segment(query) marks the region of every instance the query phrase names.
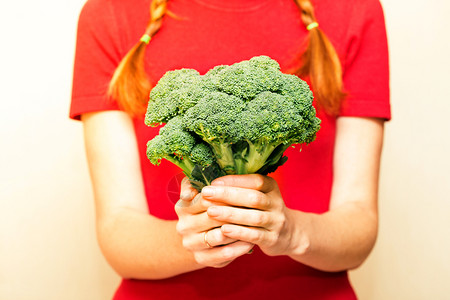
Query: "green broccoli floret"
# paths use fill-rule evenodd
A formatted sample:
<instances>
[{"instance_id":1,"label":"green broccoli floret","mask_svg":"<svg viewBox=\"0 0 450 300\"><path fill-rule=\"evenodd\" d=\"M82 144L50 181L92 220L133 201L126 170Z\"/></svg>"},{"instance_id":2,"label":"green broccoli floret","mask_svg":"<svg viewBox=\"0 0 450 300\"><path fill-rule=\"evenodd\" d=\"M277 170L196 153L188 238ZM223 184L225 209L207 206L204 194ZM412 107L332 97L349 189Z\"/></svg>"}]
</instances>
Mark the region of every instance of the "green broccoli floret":
<instances>
[{"instance_id":1,"label":"green broccoli floret","mask_svg":"<svg viewBox=\"0 0 450 300\"><path fill-rule=\"evenodd\" d=\"M265 91L275 91L279 89L282 82L280 68L279 64L275 61L266 56L260 56L250 59L251 60L237 63L226 68L220 68L219 71L214 73L215 80L214 82L217 89L224 92L241 98L248 101L255 97L259 93Z\"/></svg>"},{"instance_id":2,"label":"green broccoli floret","mask_svg":"<svg viewBox=\"0 0 450 300\"><path fill-rule=\"evenodd\" d=\"M196 164L189 177L192 185L200 191L205 185L210 185L212 181L216 178L226 175L217 163L216 158L213 153L210 147L206 143L200 142L194 146L190 154L190 160Z\"/></svg>"},{"instance_id":3,"label":"green broccoli floret","mask_svg":"<svg viewBox=\"0 0 450 300\"><path fill-rule=\"evenodd\" d=\"M189 132L185 131L181 125L180 117L171 119L159 132L161 133L147 143L147 156L152 164L159 165L162 159L165 159L175 164L183 170L186 175L190 174L195 166L195 163L190 158L190 154L196 143L195 137L190 134Z\"/></svg>"},{"instance_id":4,"label":"green broccoli floret","mask_svg":"<svg viewBox=\"0 0 450 300\"><path fill-rule=\"evenodd\" d=\"M316 110L312 104L313 100L313 94L306 82L294 75L287 74L283 74L283 81L279 93L291 99L299 113L303 116L304 120L302 127L303 132L302 143L309 143L315 140L317 131L319 130L321 121L316 116Z\"/></svg>"},{"instance_id":5,"label":"green broccoli floret","mask_svg":"<svg viewBox=\"0 0 450 300\"><path fill-rule=\"evenodd\" d=\"M283 74L278 63L266 56L259 56L251 59L228 66L224 65L217 66L202 76L195 70L185 69L167 72L160 80L151 93L145 123L150 126L167 123L161 130L159 135L148 142L147 155L152 163L157 164L164 158L179 166L190 179L192 184L199 190L216 178L228 174L241 174L254 173L267 174L274 171L288 159L283 155L286 149L294 144L311 143L320 127L320 121L312 104L313 96L307 84L296 76Z\"/></svg>"},{"instance_id":6,"label":"green broccoli floret","mask_svg":"<svg viewBox=\"0 0 450 300\"><path fill-rule=\"evenodd\" d=\"M183 118L186 128L194 133L211 146L217 160L217 162L224 171L229 174L235 174L236 170L233 151L231 145L239 141L240 136L239 125L236 121L240 119L241 112L245 109L245 104L240 98L220 92L212 92L206 96L193 107L188 110Z\"/></svg>"},{"instance_id":7,"label":"green broccoli floret","mask_svg":"<svg viewBox=\"0 0 450 300\"><path fill-rule=\"evenodd\" d=\"M303 143L301 136L303 127L303 118L298 112L290 99L279 94L271 92L264 92L256 96L252 101L248 102L245 110L242 114L239 123L241 123L242 133L241 141L246 141L239 145L240 150L235 152L243 163L240 163L236 174L256 173L268 163L272 165L277 164L282 157L283 152L292 144ZM276 148L278 154L269 161L268 160L273 154Z\"/></svg>"},{"instance_id":8,"label":"green broccoli floret","mask_svg":"<svg viewBox=\"0 0 450 300\"><path fill-rule=\"evenodd\" d=\"M161 128L159 134L147 143L147 155L151 163L155 165L159 165L162 159L166 159L176 165L183 170L184 174L189 177L192 183L200 190L206 184L210 184L213 179L225 175L221 168L217 165L215 157L210 147L205 143L198 140L189 132L184 129L182 121L182 117L178 116L170 120L165 126Z\"/></svg>"},{"instance_id":9,"label":"green broccoli floret","mask_svg":"<svg viewBox=\"0 0 450 300\"><path fill-rule=\"evenodd\" d=\"M190 154L190 158L192 161L200 166L204 167L208 167L214 163L215 161L215 157L210 147L205 143L200 142L194 146Z\"/></svg>"},{"instance_id":10,"label":"green broccoli floret","mask_svg":"<svg viewBox=\"0 0 450 300\"><path fill-rule=\"evenodd\" d=\"M307 83L299 78L295 75L287 74L282 74L282 80L279 91L276 91L280 94L290 98L296 106L298 110L308 109L312 107L313 95Z\"/></svg>"},{"instance_id":11,"label":"green broccoli floret","mask_svg":"<svg viewBox=\"0 0 450 300\"><path fill-rule=\"evenodd\" d=\"M150 98L145 119L145 124L149 126L156 126L163 123L167 123L172 118L183 113L188 109L196 104L208 91L203 79L197 71L190 69L179 69L181 70L170 71L165 74L159 81L157 85L150 91Z\"/></svg>"}]
</instances>

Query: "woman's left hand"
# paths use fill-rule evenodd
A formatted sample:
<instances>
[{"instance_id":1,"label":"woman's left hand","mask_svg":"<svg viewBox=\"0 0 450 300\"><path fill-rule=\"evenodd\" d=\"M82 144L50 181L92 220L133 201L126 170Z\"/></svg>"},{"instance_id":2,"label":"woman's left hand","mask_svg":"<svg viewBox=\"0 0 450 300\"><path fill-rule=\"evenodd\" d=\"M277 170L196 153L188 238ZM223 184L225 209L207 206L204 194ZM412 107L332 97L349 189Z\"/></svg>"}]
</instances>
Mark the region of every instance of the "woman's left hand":
<instances>
[{"instance_id":1,"label":"woman's left hand","mask_svg":"<svg viewBox=\"0 0 450 300\"><path fill-rule=\"evenodd\" d=\"M220 206L213 205L208 208L207 213L212 219L227 223L222 225L221 229L224 235L230 238L248 242L258 245L265 254L273 256L278 255L289 255L292 251L295 244L293 240L295 227L291 210L286 207L282 198L277 184L275 180L269 177L255 174L249 175L231 175L222 177L213 181L211 185L203 188L202 193L203 198L214 203L220 203Z\"/></svg>"}]
</instances>

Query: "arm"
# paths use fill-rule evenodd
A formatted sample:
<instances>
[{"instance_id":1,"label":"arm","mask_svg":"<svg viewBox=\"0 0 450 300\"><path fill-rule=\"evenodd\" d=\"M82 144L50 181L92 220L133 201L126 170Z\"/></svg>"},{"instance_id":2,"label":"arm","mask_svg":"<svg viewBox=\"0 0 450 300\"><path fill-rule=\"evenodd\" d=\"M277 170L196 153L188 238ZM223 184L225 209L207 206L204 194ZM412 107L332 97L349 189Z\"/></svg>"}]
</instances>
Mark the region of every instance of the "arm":
<instances>
[{"instance_id":1,"label":"arm","mask_svg":"<svg viewBox=\"0 0 450 300\"><path fill-rule=\"evenodd\" d=\"M166 278L190 271L202 268L194 259L193 255L182 246L181 240L176 231L176 221L165 221L149 215L140 168L138 152L132 120L125 113L118 111L90 113L82 115L85 138L86 150L95 197L97 238L101 249L105 257L118 274L125 278L148 279L157 279Z\"/></svg>"},{"instance_id":2,"label":"arm","mask_svg":"<svg viewBox=\"0 0 450 300\"><path fill-rule=\"evenodd\" d=\"M354 268L360 265L371 251L377 237L377 197L379 168L383 134L383 121L374 119L340 117L337 122L337 133L334 160L334 179L329 212L320 215L289 209L285 207L275 181L270 178L257 175L227 176L213 182L212 186L203 189L202 194L205 199L234 206L243 206L251 209L223 206L211 206L208 210L208 215L213 219L228 223L221 227L224 234L229 237L257 244L267 255L288 255L292 258L307 265L326 271L339 271Z\"/></svg>"},{"instance_id":3,"label":"arm","mask_svg":"<svg viewBox=\"0 0 450 300\"><path fill-rule=\"evenodd\" d=\"M320 269L331 271L336 271L358 267L367 257L375 244L378 228L378 210L377 206L379 169L383 137L383 120L341 117L337 121L337 132L334 156L334 178L329 212L321 215L310 215L309 219L311 223L308 234L309 238L309 249L299 254L293 254L292 258L310 263ZM296 219L299 220L302 214L301 212Z\"/></svg>"}]
</instances>

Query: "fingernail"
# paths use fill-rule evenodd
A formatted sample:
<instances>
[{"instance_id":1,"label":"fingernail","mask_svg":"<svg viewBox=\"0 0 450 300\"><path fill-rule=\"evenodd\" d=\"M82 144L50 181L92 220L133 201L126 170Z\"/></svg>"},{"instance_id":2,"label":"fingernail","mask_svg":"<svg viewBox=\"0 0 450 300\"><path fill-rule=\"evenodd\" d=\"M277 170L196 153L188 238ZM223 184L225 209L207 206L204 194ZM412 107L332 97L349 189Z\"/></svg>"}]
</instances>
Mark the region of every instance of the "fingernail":
<instances>
[{"instance_id":1,"label":"fingernail","mask_svg":"<svg viewBox=\"0 0 450 300\"><path fill-rule=\"evenodd\" d=\"M184 192L180 195L180 199L187 201L191 200L193 198L193 194L192 191L186 191Z\"/></svg>"},{"instance_id":2,"label":"fingernail","mask_svg":"<svg viewBox=\"0 0 450 300\"><path fill-rule=\"evenodd\" d=\"M215 191L214 188L207 186L208 187L204 187L202 190L202 194L205 196L214 196Z\"/></svg>"},{"instance_id":3,"label":"fingernail","mask_svg":"<svg viewBox=\"0 0 450 300\"><path fill-rule=\"evenodd\" d=\"M212 204L213 203L207 200L203 199L202 200L202 205L206 207L210 207Z\"/></svg>"},{"instance_id":4,"label":"fingernail","mask_svg":"<svg viewBox=\"0 0 450 300\"><path fill-rule=\"evenodd\" d=\"M212 181L211 185L220 186L224 186L225 184L223 183L225 182L219 179L220 180L215 179L217 180Z\"/></svg>"},{"instance_id":5,"label":"fingernail","mask_svg":"<svg viewBox=\"0 0 450 300\"><path fill-rule=\"evenodd\" d=\"M221 228L222 232L225 233L230 233L232 232L232 228L228 227L230 226L223 225Z\"/></svg>"},{"instance_id":6,"label":"fingernail","mask_svg":"<svg viewBox=\"0 0 450 300\"><path fill-rule=\"evenodd\" d=\"M213 207L209 207L207 210L208 215L213 217L221 215L220 214L220 209L217 207L211 206Z\"/></svg>"}]
</instances>

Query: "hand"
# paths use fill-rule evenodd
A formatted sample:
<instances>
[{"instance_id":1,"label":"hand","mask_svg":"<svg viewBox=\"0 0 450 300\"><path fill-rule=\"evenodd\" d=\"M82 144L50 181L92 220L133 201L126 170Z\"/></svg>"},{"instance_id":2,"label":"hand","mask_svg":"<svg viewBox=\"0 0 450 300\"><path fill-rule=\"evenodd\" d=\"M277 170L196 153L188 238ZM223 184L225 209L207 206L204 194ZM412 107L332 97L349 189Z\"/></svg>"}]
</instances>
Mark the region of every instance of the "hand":
<instances>
[{"instance_id":1,"label":"hand","mask_svg":"<svg viewBox=\"0 0 450 300\"><path fill-rule=\"evenodd\" d=\"M205 266L218 267L224 267L240 256L249 252L252 248L253 244L241 241L224 235L220 227L225 223L210 218L206 212L212 203L204 199L190 184L186 177L184 178L181 185L180 199L175 206L175 210L178 216L177 231L182 237L182 242L184 247L192 252L197 263Z\"/></svg>"},{"instance_id":2,"label":"hand","mask_svg":"<svg viewBox=\"0 0 450 300\"><path fill-rule=\"evenodd\" d=\"M211 205L207 210L207 214L212 219L225 224L221 226L221 231L226 237L258 245L265 254L270 255L289 255L295 244L293 240L295 227L293 223L291 210L286 207L282 198L277 184L275 180L269 177L255 174L249 175L233 175L221 177L212 182L211 186L203 188L202 193L203 198L212 202L221 203L221 205Z\"/></svg>"}]
</instances>

